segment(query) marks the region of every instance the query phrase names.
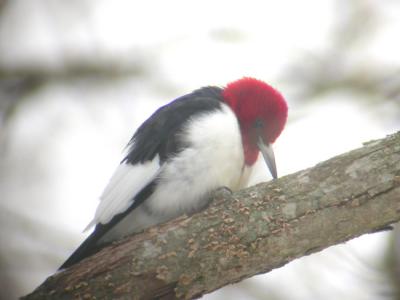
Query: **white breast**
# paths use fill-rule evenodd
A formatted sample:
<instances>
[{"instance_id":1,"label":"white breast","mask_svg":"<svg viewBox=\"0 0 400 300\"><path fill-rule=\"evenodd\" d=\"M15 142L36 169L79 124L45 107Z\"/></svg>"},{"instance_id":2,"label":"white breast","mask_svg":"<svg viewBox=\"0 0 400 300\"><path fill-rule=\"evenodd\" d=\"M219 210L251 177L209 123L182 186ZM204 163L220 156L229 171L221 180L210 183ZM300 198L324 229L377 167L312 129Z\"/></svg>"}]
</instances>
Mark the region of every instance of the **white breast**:
<instances>
[{"instance_id":1,"label":"white breast","mask_svg":"<svg viewBox=\"0 0 400 300\"><path fill-rule=\"evenodd\" d=\"M207 194L219 187L225 186L231 189L236 190L246 185L249 173L244 167L244 156L239 126L236 117L230 108L224 104L223 109L196 117L189 122L184 134L189 146L173 159L163 166L160 182L152 196L146 201L146 205L155 214L168 215L173 217L184 212L192 212L204 206Z\"/></svg>"}]
</instances>

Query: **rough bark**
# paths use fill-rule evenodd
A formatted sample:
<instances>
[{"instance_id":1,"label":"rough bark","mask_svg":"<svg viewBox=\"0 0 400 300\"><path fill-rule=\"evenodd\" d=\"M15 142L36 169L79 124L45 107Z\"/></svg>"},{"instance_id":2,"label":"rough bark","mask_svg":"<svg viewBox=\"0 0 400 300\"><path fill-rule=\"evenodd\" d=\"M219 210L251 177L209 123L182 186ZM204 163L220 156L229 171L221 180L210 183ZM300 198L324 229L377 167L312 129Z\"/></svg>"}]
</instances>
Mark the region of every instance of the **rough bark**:
<instances>
[{"instance_id":1,"label":"rough bark","mask_svg":"<svg viewBox=\"0 0 400 300\"><path fill-rule=\"evenodd\" d=\"M366 233L373 232L400 220L400 132L383 139L366 143L363 147L333 158L308 169L281 178L275 181L260 184L233 194L220 193L208 209L189 217L181 217L111 245L73 267L50 277L38 288L23 299L158 299L195 298L224 286L279 267L295 259L348 240Z\"/></svg>"}]
</instances>

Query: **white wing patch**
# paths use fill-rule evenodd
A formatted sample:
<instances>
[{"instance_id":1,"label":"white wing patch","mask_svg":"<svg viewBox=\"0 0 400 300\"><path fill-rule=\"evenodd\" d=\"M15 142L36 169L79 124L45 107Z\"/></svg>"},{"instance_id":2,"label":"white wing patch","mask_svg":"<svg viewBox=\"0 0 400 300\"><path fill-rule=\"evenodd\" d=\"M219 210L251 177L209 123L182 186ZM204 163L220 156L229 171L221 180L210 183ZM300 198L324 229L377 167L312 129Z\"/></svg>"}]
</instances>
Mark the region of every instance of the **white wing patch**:
<instances>
[{"instance_id":1,"label":"white wing patch","mask_svg":"<svg viewBox=\"0 0 400 300\"><path fill-rule=\"evenodd\" d=\"M117 214L124 212L133 202L135 195L152 180L156 177L160 169L159 157L158 155L151 161L134 165L125 163L120 164L115 171L100 197L100 202L96 210L94 218L87 226L84 231L99 223L106 224Z\"/></svg>"}]
</instances>

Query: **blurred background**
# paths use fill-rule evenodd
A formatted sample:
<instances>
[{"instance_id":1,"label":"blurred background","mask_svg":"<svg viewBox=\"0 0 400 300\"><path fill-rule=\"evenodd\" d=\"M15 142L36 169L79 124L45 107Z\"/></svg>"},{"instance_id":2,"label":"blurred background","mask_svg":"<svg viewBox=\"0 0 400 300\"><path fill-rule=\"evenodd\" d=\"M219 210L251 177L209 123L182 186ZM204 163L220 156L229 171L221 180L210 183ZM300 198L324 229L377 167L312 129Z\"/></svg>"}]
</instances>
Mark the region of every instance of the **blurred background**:
<instances>
[{"instance_id":1,"label":"blurred background","mask_svg":"<svg viewBox=\"0 0 400 300\"><path fill-rule=\"evenodd\" d=\"M205 85L223 85L242 76L252 76L266 81L280 90L289 102L289 123L275 146L279 174L284 175L312 166L319 162L362 145L366 141L383 137L400 129L400 2L395 0L257 1L204 1L52 0L0 0L0 299L13 299L31 291L57 269L86 236L82 230L92 218L99 196L121 157L123 149L136 128L158 107L183 94ZM366 235L349 242L297 260L281 268L207 295L203 299L400 299L400 238L396 231ZM252 183L268 179L266 166L260 162Z\"/></svg>"}]
</instances>

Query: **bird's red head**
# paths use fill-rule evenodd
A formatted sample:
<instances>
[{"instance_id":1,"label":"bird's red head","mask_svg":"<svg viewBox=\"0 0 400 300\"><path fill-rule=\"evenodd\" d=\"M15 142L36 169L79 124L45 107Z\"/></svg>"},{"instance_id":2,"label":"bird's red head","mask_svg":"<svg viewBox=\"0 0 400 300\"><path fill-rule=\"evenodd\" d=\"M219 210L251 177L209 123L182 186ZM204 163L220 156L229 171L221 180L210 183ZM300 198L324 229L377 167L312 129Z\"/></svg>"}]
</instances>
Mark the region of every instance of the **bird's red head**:
<instances>
[{"instance_id":1,"label":"bird's red head","mask_svg":"<svg viewBox=\"0 0 400 300\"><path fill-rule=\"evenodd\" d=\"M259 151L260 150L265 154L260 147L260 141L268 147L275 141L282 131L286 122L288 109L286 101L278 91L264 82L253 78L246 77L228 84L224 89L222 94L225 102L229 105L236 115L239 122L241 131L245 157L245 163L248 165L253 165L257 159Z\"/></svg>"}]
</instances>

